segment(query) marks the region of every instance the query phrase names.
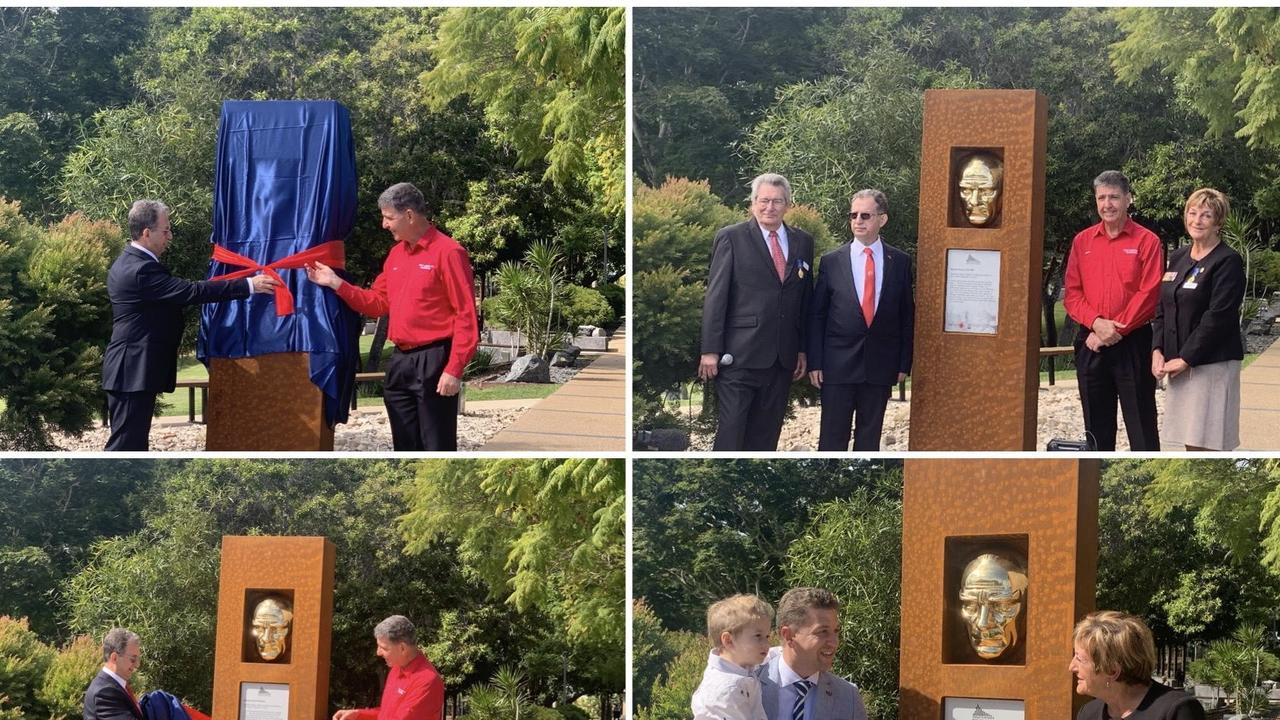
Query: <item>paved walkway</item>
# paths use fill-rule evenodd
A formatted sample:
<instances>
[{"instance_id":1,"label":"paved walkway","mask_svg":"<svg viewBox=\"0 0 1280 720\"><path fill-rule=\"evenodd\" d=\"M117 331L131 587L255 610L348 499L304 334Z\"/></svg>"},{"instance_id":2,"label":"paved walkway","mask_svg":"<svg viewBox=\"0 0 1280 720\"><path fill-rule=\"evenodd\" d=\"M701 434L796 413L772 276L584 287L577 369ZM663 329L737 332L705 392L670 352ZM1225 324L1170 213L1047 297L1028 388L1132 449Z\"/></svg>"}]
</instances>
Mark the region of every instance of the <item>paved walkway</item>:
<instances>
[{"instance_id":1,"label":"paved walkway","mask_svg":"<svg viewBox=\"0 0 1280 720\"><path fill-rule=\"evenodd\" d=\"M480 449L484 451L533 451L566 452L621 451L627 450L626 405L626 338L624 325L609 339L609 352L598 353L593 361L556 391L536 404L513 423L495 435Z\"/></svg>"},{"instance_id":2,"label":"paved walkway","mask_svg":"<svg viewBox=\"0 0 1280 720\"><path fill-rule=\"evenodd\" d=\"M1280 449L1280 341L1276 341L1255 359L1241 374L1241 404L1240 427L1241 451L1271 451Z\"/></svg>"}]
</instances>

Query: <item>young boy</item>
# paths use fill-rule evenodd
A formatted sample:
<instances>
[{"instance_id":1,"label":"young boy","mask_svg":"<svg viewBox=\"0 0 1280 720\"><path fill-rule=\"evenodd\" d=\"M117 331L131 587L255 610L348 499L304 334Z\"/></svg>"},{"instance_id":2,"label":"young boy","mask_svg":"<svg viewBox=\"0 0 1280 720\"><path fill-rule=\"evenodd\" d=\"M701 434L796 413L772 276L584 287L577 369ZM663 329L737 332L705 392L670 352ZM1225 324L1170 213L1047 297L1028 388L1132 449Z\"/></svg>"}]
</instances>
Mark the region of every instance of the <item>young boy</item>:
<instances>
[{"instance_id":1,"label":"young boy","mask_svg":"<svg viewBox=\"0 0 1280 720\"><path fill-rule=\"evenodd\" d=\"M716 602L707 609L708 636L713 645L701 683L693 695L691 704L695 720L766 720L761 697L760 681L751 673L754 667L765 661L770 648L769 638L774 609L754 595L740 594Z\"/></svg>"}]
</instances>

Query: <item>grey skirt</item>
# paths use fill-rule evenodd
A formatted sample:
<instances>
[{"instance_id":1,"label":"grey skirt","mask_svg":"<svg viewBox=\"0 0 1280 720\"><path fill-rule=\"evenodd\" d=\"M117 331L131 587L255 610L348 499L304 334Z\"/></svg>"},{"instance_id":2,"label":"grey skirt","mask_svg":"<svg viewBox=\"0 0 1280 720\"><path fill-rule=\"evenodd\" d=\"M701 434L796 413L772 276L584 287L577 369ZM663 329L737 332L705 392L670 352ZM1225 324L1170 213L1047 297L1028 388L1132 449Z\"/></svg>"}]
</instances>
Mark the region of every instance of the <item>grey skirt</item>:
<instances>
[{"instance_id":1,"label":"grey skirt","mask_svg":"<svg viewBox=\"0 0 1280 720\"><path fill-rule=\"evenodd\" d=\"M1162 441L1215 450L1232 450L1239 446L1240 385L1241 361L1231 360L1193 367L1167 381L1161 436Z\"/></svg>"}]
</instances>

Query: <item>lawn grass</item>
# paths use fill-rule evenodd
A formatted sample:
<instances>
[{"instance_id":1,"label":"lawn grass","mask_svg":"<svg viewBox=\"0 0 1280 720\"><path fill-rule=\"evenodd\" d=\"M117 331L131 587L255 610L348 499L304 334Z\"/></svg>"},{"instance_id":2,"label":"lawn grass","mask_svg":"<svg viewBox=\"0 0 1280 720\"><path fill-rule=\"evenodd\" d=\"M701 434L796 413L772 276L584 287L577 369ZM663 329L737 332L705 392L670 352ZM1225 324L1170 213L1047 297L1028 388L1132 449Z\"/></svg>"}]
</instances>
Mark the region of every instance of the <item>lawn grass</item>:
<instances>
[{"instance_id":1,"label":"lawn grass","mask_svg":"<svg viewBox=\"0 0 1280 720\"><path fill-rule=\"evenodd\" d=\"M472 402L500 400L542 399L562 386L557 384L489 383L484 388L468 386L465 399ZM174 393L162 394L158 400L166 404L162 416L188 416L189 389L179 387ZM191 354L179 358L178 381L208 380L207 368ZM364 364L367 368L373 335L362 335L358 341ZM359 397L358 407L370 407L381 406L384 400L379 396ZM383 361L389 357L391 346L384 347ZM369 384L362 384L361 388L370 388ZM199 409L199 389L196 400Z\"/></svg>"}]
</instances>

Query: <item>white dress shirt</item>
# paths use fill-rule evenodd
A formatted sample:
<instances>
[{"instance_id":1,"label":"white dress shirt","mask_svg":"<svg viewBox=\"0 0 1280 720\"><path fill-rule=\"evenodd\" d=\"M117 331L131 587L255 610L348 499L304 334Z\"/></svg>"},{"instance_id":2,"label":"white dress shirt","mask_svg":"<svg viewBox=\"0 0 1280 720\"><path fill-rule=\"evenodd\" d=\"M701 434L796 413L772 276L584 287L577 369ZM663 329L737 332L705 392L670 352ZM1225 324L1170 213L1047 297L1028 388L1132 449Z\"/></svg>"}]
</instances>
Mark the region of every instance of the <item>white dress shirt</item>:
<instances>
[{"instance_id":1,"label":"white dress shirt","mask_svg":"<svg viewBox=\"0 0 1280 720\"><path fill-rule=\"evenodd\" d=\"M109 675L113 679L128 693L128 685L127 681L114 672L109 669L105 666L103 666L102 671Z\"/></svg>"},{"instance_id":2,"label":"white dress shirt","mask_svg":"<svg viewBox=\"0 0 1280 720\"><path fill-rule=\"evenodd\" d=\"M875 277L875 308L879 308L884 275L884 250L882 241L878 237L868 246L855 238L850 245L850 254L852 271L856 294L856 299L860 305L863 295L863 290L866 261L865 248L870 247L874 263Z\"/></svg>"},{"instance_id":3,"label":"white dress shirt","mask_svg":"<svg viewBox=\"0 0 1280 720\"><path fill-rule=\"evenodd\" d=\"M760 681L750 671L724 659L714 649L709 655L707 664L701 683L692 696L691 704L694 720L768 720L763 707Z\"/></svg>"},{"instance_id":4,"label":"white dress shirt","mask_svg":"<svg viewBox=\"0 0 1280 720\"><path fill-rule=\"evenodd\" d=\"M778 709L776 717L785 720L790 720L793 708L797 699L797 693L793 684L803 679L813 684L809 691L810 696L814 693L819 679L818 671L804 678L798 675L787 663L783 657L779 657L778 662L779 678ZM805 716L806 720L813 716L813 703L806 697L805 710Z\"/></svg>"}]
</instances>

